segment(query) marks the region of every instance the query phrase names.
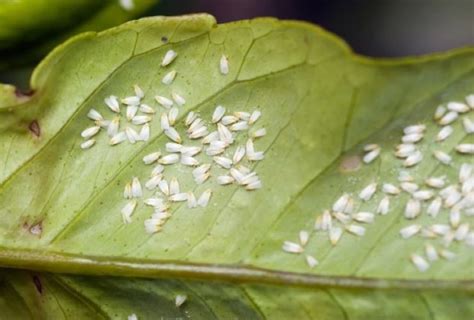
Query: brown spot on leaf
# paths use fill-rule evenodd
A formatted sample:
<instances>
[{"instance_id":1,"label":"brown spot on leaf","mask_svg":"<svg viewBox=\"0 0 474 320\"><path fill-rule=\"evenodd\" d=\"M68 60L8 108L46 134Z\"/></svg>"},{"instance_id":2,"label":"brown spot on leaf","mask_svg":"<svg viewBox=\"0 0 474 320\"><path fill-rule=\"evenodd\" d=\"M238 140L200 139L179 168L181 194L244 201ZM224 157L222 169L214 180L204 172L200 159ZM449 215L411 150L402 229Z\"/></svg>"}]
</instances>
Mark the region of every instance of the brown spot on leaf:
<instances>
[{"instance_id":1,"label":"brown spot on leaf","mask_svg":"<svg viewBox=\"0 0 474 320\"><path fill-rule=\"evenodd\" d=\"M361 168L362 162L360 157L356 155L350 155L343 157L339 166L339 171L344 173L349 172L353 172L358 170Z\"/></svg>"},{"instance_id":2,"label":"brown spot on leaf","mask_svg":"<svg viewBox=\"0 0 474 320\"><path fill-rule=\"evenodd\" d=\"M43 292L42 283L40 277L37 275L33 275L33 282L37 291L38 291L38 293L42 294Z\"/></svg>"},{"instance_id":3,"label":"brown spot on leaf","mask_svg":"<svg viewBox=\"0 0 474 320\"><path fill-rule=\"evenodd\" d=\"M28 128L34 136L39 137L40 137L41 133L41 129L37 120L33 120L29 125Z\"/></svg>"},{"instance_id":4,"label":"brown spot on leaf","mask_svg":"<svg viewBox=\"0 0 474 320\"><path fill-rule=\"evenodd\" d=\"M167 43L168 42L168 38L166 36L162 36L161 39L161 40L163 43Z\"/></svg>"},{"instance_id":5,"label":"brown spot on leaf","mask_svg":"<svg viewBox=\"0 0 474 320\"><path fill-rule=\"evenodd\" d=\"M21 91L19 88L15 88L15 94L17 98L21 100L30 98L34 94L34 90Z\"/></svg>"}]
</instances>

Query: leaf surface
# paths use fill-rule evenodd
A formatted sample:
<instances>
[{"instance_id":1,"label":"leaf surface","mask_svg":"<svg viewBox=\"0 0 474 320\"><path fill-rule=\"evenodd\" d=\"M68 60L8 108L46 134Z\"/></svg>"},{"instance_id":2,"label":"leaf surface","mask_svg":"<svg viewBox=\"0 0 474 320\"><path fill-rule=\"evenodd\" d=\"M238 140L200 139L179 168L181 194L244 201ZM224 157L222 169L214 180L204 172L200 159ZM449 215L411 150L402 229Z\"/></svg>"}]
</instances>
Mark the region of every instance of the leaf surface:
<instances>
[{"instance_id":1,"label":"leaf surface","mask_svg":"<svg viewBox=\"0 0 474 320\"><path fill-rule=\"evenodd\" d=\"M355 55L338 39L315 26L299 22L260 19L217 25L211 16L197 15L176 18L151 18L134 21L104 32L80 35L59 47L42 62L33 75L32 86L35 93L27 102L17 103L12 90L4 90L0 112L0 246L0 263L9 266L64 272L143 276L151 277L165 275L348 287L457 289L461 292L472 292L473 262L472 248L457 240L450 248L457 256L453 261L438 260L425 272L418 271L408 259L411 253L422 254L427 239L420 237L405 240L398 235L401 228L412 223L402 217L408 194L393 197L390 213L366 225L366 236L358 237L345 232L337 245L332 247L325 232L312 232L315 218L345 192L355 194L372 181L395 183L402 162L394 158L393 151L405 126L417 123L426 124L426 137L420 145L426 159L410 171L420 184L430 175L445 175L454 184L461 163L473 163L472 155L460 155L452 150L459 142L472 143L474 138L464 132L460 120L454 124L455 133L440 145L431 142L438 129L431 119L437 104L462 99L473 91L474 50L468 49L409 60L374 60ZM254 126L267 128L267 135L255 141L256 149L265 151L264 161L245 164L257 171L264 185L261 190L249 192L238 186L218 186L214 178L226 171L215 167L211 170L213 178L203 185L195 185L190 169L179 165L166 167L166 178L178 177L183 191L193 190L198 196L208 187L214 191L208 208L188 209L186 205L173 205L170 218L158 234L146 234L143 223L153 212L140 202L130 224L123 224L120 211L126 203L123 197L124 186L134 175L145 183L152 168L143 164L142 158L153 151L162 150L169 139L161 133L158 115L151 123L151 140L147 143L125 143L111 147L103 130L97 137L97 145L84 152L80 132L93 123L85 116L93 107L110 119L113 115L104 104L104 98L112 94L124 97L133 94L133 84L139 84L145 91L145 102L162 112L153 98L157 94L169 96L173 90L186 98L186 104L180 108L178 130L184 135L183 118L192 110L209 120L217 104L224 105L229 112L261 110L263 115ZM297 242L299 230L312 231L305 252L319 259L319 265L310 269L303 255L288 254L281 249L284 240ZM381 157L368 166L361 163L363 143L378 143L382 148ZM452 166L443 166L430 155L435 148L451 152L454 160ZM357 210L374 212L382 195L380 189L368 203L356 202ZM424 225L447 222L447 211L435 219L424 214L415 221ZM179 56L167 69L159 67L163 57L171 47ZM223 53L228 57L230 72L224 77L219 71L219 60ZM162 77L173 68L179 73L171 86L162 85ZM245 144L246 134L240 134L234 145ZM472 216L463 213L462 221L472 223ZM202 154L196 157L203 163L211 161ZM432 241L440 249L439 238Z\"/></svg>"}]
</instances>

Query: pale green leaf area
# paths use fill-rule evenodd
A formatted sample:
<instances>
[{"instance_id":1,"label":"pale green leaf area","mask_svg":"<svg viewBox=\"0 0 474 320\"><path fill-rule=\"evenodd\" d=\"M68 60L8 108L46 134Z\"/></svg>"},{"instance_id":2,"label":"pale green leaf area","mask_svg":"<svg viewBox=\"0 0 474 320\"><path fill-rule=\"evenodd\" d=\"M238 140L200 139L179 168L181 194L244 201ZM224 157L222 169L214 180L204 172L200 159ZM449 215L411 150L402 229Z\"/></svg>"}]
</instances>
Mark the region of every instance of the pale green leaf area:
<instances>
[{"instance_id":1,"label":"pale green leaf area","mask_svg":"<svg viewBox=\"0 0 474 320\"><path fill-rule=\"evenodd\" d=\"M408 319L462 319L473 313L472 304L459 304L460 299L473 297L455 292L427 292L361 289L356 290L311 288L254 284L240 284L176 280L79 277L64 276L18 271L4 270L0 276L0 310L3 318L8 319L125 319L133 313L140 319L302 319L334 320L343 319L385 319L389 320ZM178 295L186 295L187 299L183 305L176 307L174 298Z\"/></svg>"},{"instance_id":2,"label":"pale green leaf area","mask_svg":"<svg viewBox=\"0 0 474 320\"><path fill-rule=\"evenodd\" d=\"M345 232L337 246L331 246L326 233L312 234L304 252L319 259L319 266L310 269L302 255L285 253L280 249L285 240L297 241L299 230L312 230L315 218L344 192L356 194L371 181L395 183L402 162L393 158L393 148L400 140L402 128L413 123L426 123L426 136L420 146L425 155L424 162L409 170L420 184L430 174L445 175L454 183L461 163L473 163L472 156L456 154L453 149L460 141L473 144L474 136L463 133L460 121L454 123L455 133L443 143L435 146L433 137L439 128L431 120L436 106L447 101L461 100L474 89L474 51L470 49L406 60L376 60L356 56L338 39L317 27L306 23L264 18L219 25L208 14L174 18L151 18L134 21L104 32L80 35L57 48L37 68L30 82L35 93L29 102L16 104L4 103L0 110L0 264L7 266L62 272L144 276L151 277L166 275L275 282L335 285L341 287L449 288L472 293L473 251L463 242L455 242L448 248L457 254L453 261L438 260L425 272L417 271L408 258L413 253L422 254L426 240L420 237L404 240L399 235L400 228L411 223L402 217L407 194L393 197L390 213L367 225L366 236L358 237ZM179 165L166 167L165 176L178 178L184 191L192 190L198 195L210 187L214 191L208 208L187 209L186 204L172 206L170 218L158 234L146 234L143 223L153 211L141 202L133 215L131 224L123 224L120 211L127 202L122 198L125 184L136 175L144 184L153 167L143 165L142 156L164 148L169 139L161 133L158 115L151 123L151 139L146 143L125 143L111 147L103 130L97 137L97 145L84 152L80 132L93 124L86 116L91 107L97 109L109 119L113 116L102 101L111 94L121 97L133 95L133 84L139 84L146 93L144 102L162 111L153 98L157 94L169 97L173 90L186 98L186 105L181 107L177 129L184 134L183 119L191 109L208 121L217 104L225 106L228 112L262 110L262 116L253 127L266 127L268 134L255 142L256 149L265 151L264 161L244 164L256 170L263 184L263 189L250 192L236 185L218 186L215 179L223 170L213 166L211 179L203 185L195 185L190 168ZM354 154L355 163L360 162L362 145L368 142L382 145L381 157L369 165L362 165L350 171L340 169L341 161ZM436 148L451 152L454 160L452 166L441 166L429 153ZM420 224L447 223L447 213L445 209L435 220L423 214L415 221ZM374 212L382 195L379 190L372 201L362 204L356 201L357 209ZM161 60L169 48L179 53L177 59L167 68L160 67ZM230 73L224 76L219 71L219 59L223 53L229 58ZM170 69L179 72L172 85L164 86L160 80ZM241 133L227 155L247 139L246 133ZM40 136L27 128L36 121L40 129ZM473 223L472 216L463 215L462 221ZM196 159L208 161L201 153ZM0 101L16 99L10 95Z\"/></svg>"}]
</instances>

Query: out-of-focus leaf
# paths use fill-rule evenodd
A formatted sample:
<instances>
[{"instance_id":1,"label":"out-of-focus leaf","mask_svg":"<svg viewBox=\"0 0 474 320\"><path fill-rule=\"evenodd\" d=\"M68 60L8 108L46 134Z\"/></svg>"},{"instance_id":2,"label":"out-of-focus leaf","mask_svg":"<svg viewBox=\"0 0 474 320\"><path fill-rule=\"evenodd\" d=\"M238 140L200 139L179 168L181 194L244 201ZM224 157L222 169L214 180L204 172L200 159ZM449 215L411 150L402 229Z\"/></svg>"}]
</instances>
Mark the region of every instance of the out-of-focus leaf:
<instances>
[{"instance_id":1,"label":"out-of-focus leaf","mask_svg":"<svg viewBox=\"0 0 474 320\"><path fill-rule=\"evenodd\" d=\"M56 45L71 36L86 31L99 31L138 17L148 10L152 5L156 4L158 0L132 0L133 8L127 9L121 6L119 0L78 0L72 1L50 0L19 0L15 1L4 1L0 3L0 70L5 68L12 64L16 65L34 60L43 56Z\"/></svg>"},{"instance_id":2,"label":"out-of-focus leaf","mask_svg":"<svg viewBox=\"0 0 474 320\"><path fill-rule=\"evenodd\" d=\"M339 288L312 288L263 284L244 284L207 281L147 279L134 279L102 277L65 276L17 271L5 270L0 273L0 313L7 319L125 319L133 313L141 320L152 319L173 319L177 318L204 319L315 319L322 320L357 319L365 320L376 319L393 320L404 319L429 320L435 314L438 320L465 319L474 312L472 305L459 303L473 298L472 295L456 292L397 290L349 289ZM188 298L182 306L176 307L175 301L176 295L184 295Z\"/></svg>"}]
</instances>

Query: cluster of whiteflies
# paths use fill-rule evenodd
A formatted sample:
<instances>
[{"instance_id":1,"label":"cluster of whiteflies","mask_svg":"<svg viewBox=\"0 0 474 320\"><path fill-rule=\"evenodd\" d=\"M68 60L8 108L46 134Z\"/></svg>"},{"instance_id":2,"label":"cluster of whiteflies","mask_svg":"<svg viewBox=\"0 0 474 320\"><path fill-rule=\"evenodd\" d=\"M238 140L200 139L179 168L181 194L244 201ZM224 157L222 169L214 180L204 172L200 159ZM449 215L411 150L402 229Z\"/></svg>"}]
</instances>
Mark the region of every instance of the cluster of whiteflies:
<instances>
[{"instance_id":1,"label":"cluster of whiteflies","mask_svg":"<svg viewBox=\"0 0 474 320\"><path fill-rule=\"evenodd\" d=\"M451 260L457 255L448 249L453 242L462 243L469 246L474 246L474 232L463 218L474 215L474 171L473 164L474 144L468 143L458 144L452 154L436 149L432 155L443 166L448 166L458 171L457 180L449 182L446 176L413 177L409 169L422 162L424 156L419 144L425 139L426 126L421 123L404 127L401 143L395 147L394 157L403 161L402 166L407 168L399 171L396 184L385 182L372 182L362 189L356 197L346 192L337 199L330 210L326 210L315 219L314 232L327 232L329 240L333 246L337 244L345 231L356 236L364 236L366 232L366 225L374 224L377 214L384 215L389 214L392 200L403 201L396 197L404 193L409 196L404 206L403 217L411 223L400 230L401 239L408 239L418 235L426 240L423 254L413 253L409 258L419 271L426 271L432 263L440 258ZM462 128L466 136L471 137L474 132L474 122L470 117L474 109L474 95L468 95L465 102L451 102L437 107L433 119L440 127L439 132L432 139L434 144L440 145L449 138L454 131L453 123L458 119L462 121ZM302 229L299 234L299 242L285 241L282 248L285 252L299 254L305 252L305 247L309 240L311 233ZM367 165L377 159L383 150L378 144L368 144L363 147L363 160ZM379 190L384 194L380 201L375 206L374 212L358 211L357 197L360 202L370 202ZM424 212L434 220L429 224L414 223ZM306 262L311 267L318 265L318 260L310 255L306 255ZM462 163L457 169L453 163L453 157L459 157ZM447 217L441 213L447 212Z\"/></svg>"},{"instance_id":2,"label":"cluster of whiteflies","mask_svg":"<svg viewBox=\"0 0 474 320\"><path fill-rule=\"evenodd\" d=\"M86 140L81 144L81 149L89 149L96 144L95 136L102 130L106 132L109 138L110 145L116 145L128 140L132 144L141 141L148 141L150 137L150 129L149 122L153 120L153 115L157 112L154 108L146 104L141 101L144 96L143 90L136 84L134 87L135 92L135 96L130 96L120 99L113 95L105 98L105 103L109 109L116 115L109 120L105 119L103 115L98 111L94 109L90 109L87 115L93 121L95 125L85 129L80 135ZM121 113L123 106L126 110L126 123L125 127L121 122L122 118Z\"/></svg>"},{"instance_id":3,"label":"cluster of whiteflies","mask_svg":"<svg viewBox=\"0 0 474 320\"><path fill-rule=\"evenodd\" d=\"M217 184L222 185L237 184L250 191L263 187L257 173L244 165L242 160L246 159L248 163L263 160L264 152L255 150L254 141L267 133L265 128L252 128L262 114L259 110L248 112L240 111L227 114L224 106L217 106L213 112L211 121L207 122L192 111L187 114L184 120L186 130L185 134L180 134L176 127L179 119L180 109L187 101L179 94L173 91L170 98L160 95L153 97L163 111L159 118L161 130L171 141L165 144L166 154L159 150L143 157L144 165L155 165L143 187L138 177L134 177L126 184L123 195L128 201L121 211L124 223L131 223L133 214L138 204L138 199L144 198L144 191L154 192L152 196L145 199L144 204L154 208L153 216L145 221L145 230L150 233L158 232L171 215L169 210L172 203L187 202L187 208L206 207L212 195L212 189L206 190L197 198L192 191L183 192L177 177L165 178L165 166L179 165L187 167L193 167L192 176L197 185L201 185L210 178L212 165L217 166L226 170L226 174L217 177ZM95 136L102 130L106 131L110 145L117 145L126 141L133 144L141 141L145 142L150 139L150 124L159 109L143 103L145 92L137 85L133 86L135 94L121 99L112 95L104 99L105 105L115 116L110 120L106 120L100 112L92 108L87 115L96 124L84 130L81 135L85 140L81 145L81 149L89 149L96 143ZM161 66L166 69L178 56L174 50L168 50L163 58ZM226 76L229 72L229 60L223 54L218 65L220 74ZM161 82L166 86L171 86L177 74L177 70L171 70L164 75ZM248 132L248 139L245 144L234 147L237 135L242 132ZM202 164L196 157L203 152L210 161ZM198 145L184 144L185 140L202 142ZM126 126L121 125L123 108L125 111Z\"/></svg>"},{"instance_id":4,"label":"cluster of whiteflies","mask_svg":"<svg viewBox=\"0 0 474 320\"><path fill-rule=\"evenodd\" d=\"M141 101L145 96L144 92L138 85L134 85L134 91L135 95L125 97L121 99L113 95L109 96L104 99L105 104L108 108L115 116L109 120L105 119L101 113L94 109L90 109L87 116L95 122L95 125L84 130L80 135L86 140L81 144L81 148L88 149L92 147L96 141L94 137L103 129L108 133L110 145L116 145L128 140L132 144L141 141L148 141L150 137L150 128L149 124L153 119L157 111L155 108ZM171 92L171 99L158 95L155 98L159 105L168 109L172 123L175 121L178 115L178 107L183 106L186 102L184 98L176 92ZM177 54L173 50L169 50L163 59L162 66L166 67L176 58ZM176 76L177 72L174 69L163 76L162 83L166 85L170 85ZM125 128L121 122L122 118L121 114L124 107L126 124ZM173 134L173 132L169 132L166 134Z\"/></svg>"},{"instance_id":5,"label":"cluster of whiteflies","mask_svg":"<svg viewBox=\"0 0 474 320\"><path fill-rule=\"evenodd\" d=\"M186 129L186 137L190 140L200 140L201 146L185 145L178 132L174 134L167 134L171 127L167 114L162 114L161 128L173 142L167 142L165 147L167 154L162 154L160 150L147 155L142 160L147 165L157 165L152 169L151 177L145 184L146 189L151 191L158 190L156 196L145 200L145 204L154 208L154 214L145 221L145 227L148 233L158 232L170 216L170 204L178 202L187 202L187 208L206 207L210 200L213 190L207 189L198 197L191 191L183 192L177 179L173 177L168 181L164 175L165 167L171 165L180 165L188 167L193 167L192 176L197 186L205 183L211 176L211 167L216 166L225 170L226 174L217 176L216 182L220 185L237 184L249 191L259 189L262 185L257 173L241 163L245 158L249 163L262 160L264 156L263 151L255 151L254 140L265 135L267 131L263 128L249 131L250 127L260 118L260 111L255 111L251 113L243 112L236 112L231 115L225 115L225 107L217 106L212 116L211 123L207 123L194 112L189 112L184 121ZM244 145L233 148L232 157L227 157L225 154L230 152L230 148L234 145L237 133L248 130L249 138ZM136 201L132 200L124 209L122 213L126 217L131 215L136 205ZM203 153L209 163L202 163L194 156ZM128 197L133 194L133 180L126 187ZM210 132L210 128L217 129Z\"/></svg>"},{"instance_id":6,"label":"cluster of whiteflies","mask_svg":"<svg viewBox=\"0 0 474 320\"><path fill-rule=\"evenodd\" d=\"M142 102L145 95L144 91L137 85L134 85L134 89L135 95L125 97L120 99L116 96L112 95L103 99L106 105L115 115L112 119L106 120L100 112L94 109L90 110L87 115L90 119L94 121L95 125L85 129L80 135L86 140L81 144L81 149L88 149L95 145L95 137L102 129L106 131L110 139L109 141L110 145L116 145L128 140L132 144L141 141L148 141L150 137L150 128L149 124L152 120L156 112L155 108ZM178 118L179 111L178 107L185 105L186 101L179 93L173 91L170 98L164 96L158 95L154 97L157 103L161 106L169 110L169 113L161 116L161 124L164 129L165 134L173 140L179 143L181 139L178 133L172 126ZM168 66L177 58L177 53L169 49L163 58L161 65L163 68ZM165 85L171 85L177 74L177 70L171 70L164 75L161 82ZM219 64L219 70L222 75L228 74L229 70L228 58L223 54ZM122 130L121 119L121 113L124 105L126 109L126 116L127 124ZM191 140L205 136L204 130L200 131L197 130L190 135Z\"/></svg>"}]
</instances>

